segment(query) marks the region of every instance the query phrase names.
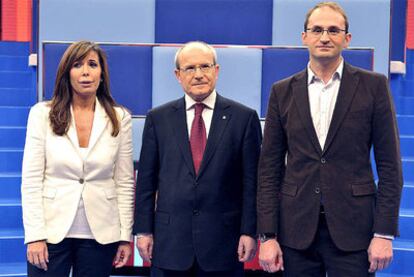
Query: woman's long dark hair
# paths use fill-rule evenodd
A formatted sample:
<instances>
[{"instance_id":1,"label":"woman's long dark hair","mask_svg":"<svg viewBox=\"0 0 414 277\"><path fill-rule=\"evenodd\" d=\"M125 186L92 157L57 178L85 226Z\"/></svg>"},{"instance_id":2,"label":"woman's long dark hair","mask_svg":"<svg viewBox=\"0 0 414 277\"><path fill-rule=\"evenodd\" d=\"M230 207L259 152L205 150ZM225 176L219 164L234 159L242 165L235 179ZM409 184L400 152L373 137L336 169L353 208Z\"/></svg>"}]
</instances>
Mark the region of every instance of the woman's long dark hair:
<instances>
[{"instance_id":1,"label":"woman's long dark hair","mask_svg":"<svg viewBox=\"0 0 414 277\"><path fill-rule=\"evenodd\" d=\"M50 103L51 109L49 115L51 126L55 134L61 136L67 133L71 120L71 113L70 108L72 101L72 88L70 82L70 71L74 63L81 61L92 51L96 52L99 58L99 62L102 70L101 77L102 81L101 81L97 90L97 97L100 103L104 108L112 124L112 136L117 136L119 132L119 121L116 115L115 106L119 106L115 102L111 95L110 88L107 60L105 52L95 43L88 41L80 41L70 45L64 54L59 64L52 98Z\"/></svg>"}]
</instances>

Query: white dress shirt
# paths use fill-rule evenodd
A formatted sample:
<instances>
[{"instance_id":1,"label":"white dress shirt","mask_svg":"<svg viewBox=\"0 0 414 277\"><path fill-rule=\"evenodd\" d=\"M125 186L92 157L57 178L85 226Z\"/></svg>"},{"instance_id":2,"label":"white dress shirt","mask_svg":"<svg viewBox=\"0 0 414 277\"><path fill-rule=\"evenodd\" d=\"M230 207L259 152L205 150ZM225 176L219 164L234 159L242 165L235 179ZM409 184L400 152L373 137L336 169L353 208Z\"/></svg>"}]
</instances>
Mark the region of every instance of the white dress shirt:
<instances>
[{"instance_id":1,"label":"white dress shirt","mask_svg":"<svg viewBox=\"0 0 414 277\"><path fill-rule=\"evenodd\" d=\"M212 120L214 108L216 100L217 94L215 90L213 90L213 92L201 102L205 105L205 108L203 109L202 116L205 125L206 131L206 137L208 138L210 128ZM188 136L190 137L192 123L194 119L195 113L195 105L197 102L191 98L191 97L186 94L185 93L186 112L187 124Z\"/></svg>"},{"instance_id":2,"label":"white dress shirt","mask_svg":"<svg viewBox=\"0 0 414 277\"><path fill-rule=\"evenodd\" d=\"M343 58L341 62L327 83L314 74L308 63L308 93L311 115L313 123L321 148L324 148L325 143L332 117L338 94L341 80L344 62L343 63Z\"/></svg>"}]
</instances>

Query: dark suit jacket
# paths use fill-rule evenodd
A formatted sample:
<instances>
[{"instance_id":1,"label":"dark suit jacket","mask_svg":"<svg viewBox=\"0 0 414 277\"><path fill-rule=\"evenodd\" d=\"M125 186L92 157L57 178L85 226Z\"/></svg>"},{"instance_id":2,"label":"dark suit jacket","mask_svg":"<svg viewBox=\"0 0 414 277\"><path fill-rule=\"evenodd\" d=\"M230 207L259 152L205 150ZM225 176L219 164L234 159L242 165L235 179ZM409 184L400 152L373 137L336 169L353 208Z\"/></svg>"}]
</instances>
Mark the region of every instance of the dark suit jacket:
<instances>
[{"instance_id":1,"label":"dark suit jacket","mask_svg":"<svg viewBox=\"0 0 414 277\"><path fill-rule=\"evenodd\" d=\"M402 175L398 133L395 114L386 77L382 75L357 68L345 63L337 100L324 148L321 148L311 119L307 85L307 74L306 70L273 85L268 107L262 151L259 164L258 207L258 233L276 232L280 244L297 249L304 249L310 246L318 226L319 210L322 202L326 213L326 218L331 237L338 248L347 251L367 249L374 232L381 234L398 235L398 217L402 180ZM373 146L379 179L377 188L374 181L370 160L370 148Z\"/></svg>"},{"instance_id":2,"label":"dark suit jacket","mask_svg":"<svg viewBox=\"0 0 414 277\"><path fill-rule=\"evenodd\" d=\"M256 235L256 211L257 165L259 157L261 141L261 131L259 119L255 111L233 101L217 95L215 107L206 148L198 176L195 175L188 136L184 98L163 105L150 111L147 116L144 129L143 140L138 172L134 233L154 233L153 265L161 268L175 270L186 270L191 266L195 257L202 268L207 271L232 270L237 264L237 246L241 234Z\"/></svg>"}]
</instances>

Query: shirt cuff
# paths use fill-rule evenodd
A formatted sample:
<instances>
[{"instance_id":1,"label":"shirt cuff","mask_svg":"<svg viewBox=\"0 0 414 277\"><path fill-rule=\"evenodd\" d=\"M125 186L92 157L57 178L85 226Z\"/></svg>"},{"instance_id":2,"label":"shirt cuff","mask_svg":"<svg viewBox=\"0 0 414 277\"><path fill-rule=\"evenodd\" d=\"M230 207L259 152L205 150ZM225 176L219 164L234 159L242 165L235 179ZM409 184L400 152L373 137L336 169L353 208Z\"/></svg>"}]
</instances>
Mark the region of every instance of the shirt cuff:
<instances>
[{"instance_id":1,"label":"shirt cuff","mask_svg":"<svg viewBox=\"0 0 414 277\"><path fill-rule=\"evenodd\" d=\"M145 237L152 237L152 234L150 233L137 233L136 236L137 240L138 239Z\"/></svg>"},{"instance_id":2,"label":"shirt cuff","mask_svg":"<svg viewBox=\"0 0 414 277\"><path fill-rule=\"evenodd\" d=\"M377 238L381 238L390 240L394 240L395 237L392 235L388 235L376 233L374 233L374 237Z\"/></svg>"}]
</instances>

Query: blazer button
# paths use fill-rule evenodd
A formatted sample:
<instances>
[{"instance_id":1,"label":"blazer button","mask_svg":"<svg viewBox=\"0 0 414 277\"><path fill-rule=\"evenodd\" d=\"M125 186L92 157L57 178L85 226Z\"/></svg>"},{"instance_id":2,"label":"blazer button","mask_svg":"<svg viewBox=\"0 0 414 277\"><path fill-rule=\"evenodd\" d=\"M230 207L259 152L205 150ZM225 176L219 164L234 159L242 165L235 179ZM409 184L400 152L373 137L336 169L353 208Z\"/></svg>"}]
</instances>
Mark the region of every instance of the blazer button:
<instances>
[{"instance_id":1,"label":"blazer button","mask_svg":"<svg viewBox=\"0 0 414 277\"><path fill-rule=\"evenodd\" d=\"M84 183L84 179L82 178L80 178L79 181L80 184L83 184Z\"/></svg>"},{"instance_id":2,"label":"blazer button","mask_svg":"<svg viewBox=\"0 0 414 277\"><path fill-rule=\"evenodd\" d=\"M320 188L318 187L315 188L315 193L318 194L320 193Z\"/></svg>"},{"instance_id":3,"label":"blazer button","mask_svg":"<svg viewBox=\"0 0 414 277\"><path fill-rule=\"evenodd\" d=\"M195 209L193 211L193 215L198 216L199 214L199 210Z\"/></svg>"},{"instance_id":4,"label":"blazer button","mask_svg":"<svg viewBox=\"0 0 414 277\"><path fill-rule=\"evenodd\" d=\"M322 164L325 164L326 163L326 159L325 158L321 158L321 160L320 160Z\"/></svg>"},{"instance_id":5,"label":"blazer button","mask_svg":"<svg viewBox=\"0 0 414 277\"><path fill-rule=\"evenodd\" d=\"M198 182L196 180L193 184L195 187L198 186Z\"/></svg>"}]
</instances>

